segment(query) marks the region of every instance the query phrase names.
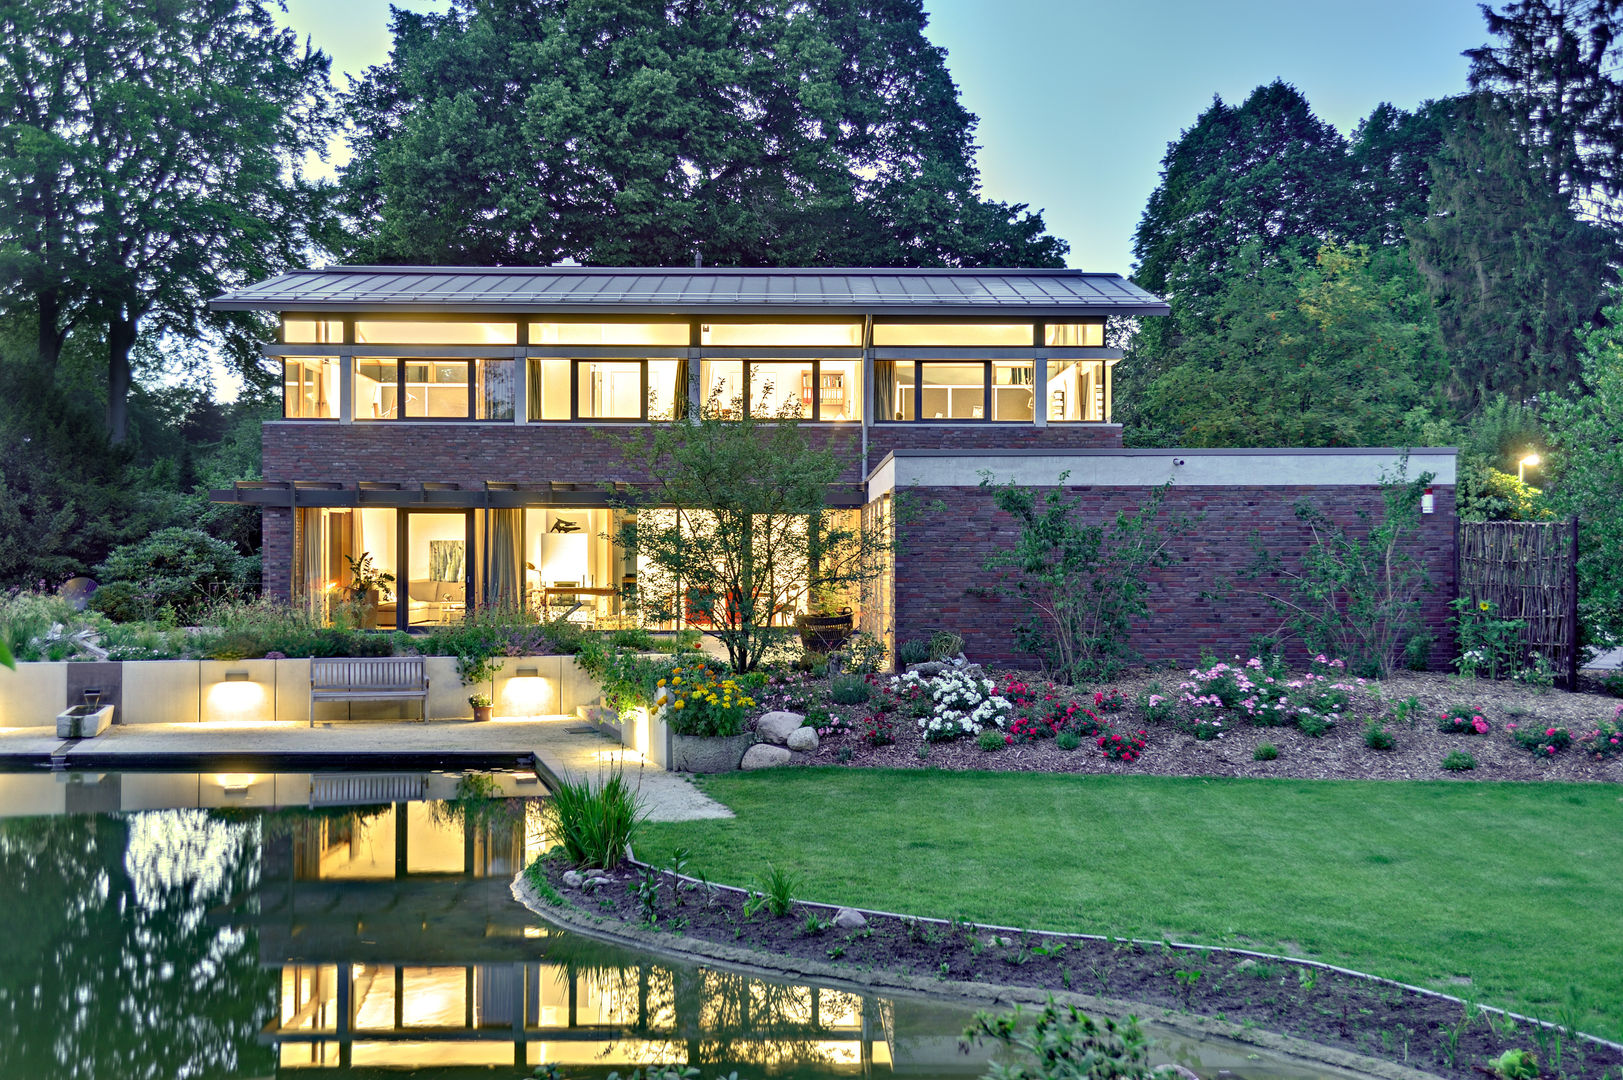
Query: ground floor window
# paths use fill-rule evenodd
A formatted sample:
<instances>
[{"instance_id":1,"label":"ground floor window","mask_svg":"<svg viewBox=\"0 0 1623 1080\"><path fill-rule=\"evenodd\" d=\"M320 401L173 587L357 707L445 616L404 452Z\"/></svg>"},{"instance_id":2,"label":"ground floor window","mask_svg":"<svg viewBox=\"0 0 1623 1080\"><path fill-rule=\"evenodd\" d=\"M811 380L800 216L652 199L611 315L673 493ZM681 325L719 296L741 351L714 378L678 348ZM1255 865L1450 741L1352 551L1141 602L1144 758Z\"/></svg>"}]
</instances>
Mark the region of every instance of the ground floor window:
<instances>
[{"instance_id":1,"label":"ground floor window","mask_svg":"<svg viewBox=\"0 0 1623 1080\"><path fill-rule=\"evenodd\" d=\"M303 508L297 516L294 592L313 613L327 620L338 614L338 605L347 603L362 626L410 628L436 625L460 619L468 604L477 532L473 511L421 511L386 508ZM372 586L364 590L353 589L362 573Z\"/></svg>"}]
</instances>

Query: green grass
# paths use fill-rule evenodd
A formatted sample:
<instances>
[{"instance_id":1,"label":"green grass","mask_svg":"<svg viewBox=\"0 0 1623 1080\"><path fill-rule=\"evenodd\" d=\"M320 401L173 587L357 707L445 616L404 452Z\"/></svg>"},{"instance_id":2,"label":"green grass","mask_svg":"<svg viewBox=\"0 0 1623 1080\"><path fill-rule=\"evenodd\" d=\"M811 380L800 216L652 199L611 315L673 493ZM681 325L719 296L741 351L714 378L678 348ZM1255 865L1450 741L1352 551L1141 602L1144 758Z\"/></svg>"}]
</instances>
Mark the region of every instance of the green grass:
<instances>
[{"instance_id":1,"label":"green grass","mask_svg":"<svg viewBox=\"0 0 1623 1080\"><path fill-rule=\"evenodd\" d=\"M719 882L746 885L771 863L792 869L802 881L799 898L1009 925L1243 946L1310 957L1554 1019L1575 986L1588 1010L1585 1031L1614 1038L1623 1035L1623 885L1616 858L1623 833L1623 789L1611 784L1331 782L808 769L709 777L702 786L739 815L735 819L648 824L638 854L657 859L680 845L692 849L692 868Z\"/></svg>"}]
</instances>

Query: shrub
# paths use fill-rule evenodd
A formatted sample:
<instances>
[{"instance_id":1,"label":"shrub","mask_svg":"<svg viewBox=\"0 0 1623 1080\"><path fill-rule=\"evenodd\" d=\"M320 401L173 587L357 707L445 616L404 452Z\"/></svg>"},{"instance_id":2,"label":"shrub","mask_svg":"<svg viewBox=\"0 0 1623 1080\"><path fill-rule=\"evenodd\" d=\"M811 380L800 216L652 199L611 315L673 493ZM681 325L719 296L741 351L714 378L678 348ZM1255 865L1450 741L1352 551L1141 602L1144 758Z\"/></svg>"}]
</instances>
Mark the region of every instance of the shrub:
<instances>
[{"instance_id":1,"label":"shrub","mask_svg":"<svg viewBox=\"0 0 1623 1080\"><path fill-rule=\"evenodd\" d=\"M1279 750L1275 745L1269 742L1264 742L1257 745L1253 753L1253 760L1258 762L1276 760L1279 756Z\"/></svg>"},{"instance_id":2,"label":"shrub","mask_svg":"<svg viewBox=\"0 0 1623 1080\"><path fill-rule=\"evenodd\" d=\"M1138 700L1139 708L1146 722L1153 723L1169 723L1176 719L1178 708L1177 701L1171 696L1163 693L1159 683L1150 683Z\"/></svg>"},{"instance_id":3,"label":"shrub","mask_svg":"<svg viewBox=\"0 0 1623 1080\"><path fill-rule=\"evenodd\" d=\"M1098 736L1096 744L1106 758L1130 763L1139 759L1147 745L1147 732L1140 731L1134 734L1109 733Z\"/></svg>"},{"instance_id":4,"label":"shrub","mask_svg":"<svg viewBox=\"0 0 1623 1080\"><path fill-rule=\"evenodd\" d=\"M761 896L768 911L775 917L786 917L793 909L793 895L799 886L798 878L791 872L780 869L773 864L769 864L760 889Z\"/></svg>"},{"instance_id":5,"label":"shrub","mask_svg":"<svg viewBox=\"0 0 1623 1080\"><path fill-rule=\"evenodd\" d=\"M1295 719L1295 725L1303 734L1316 738L1321 737L1334 727L1334 721L1328 717L1307 711L1298 714Z\"/></svg>"},{"instance_id":6,"label":"shrub","mask_svg":"<svg viewBox=\"0 0 1623 1080\"><path fill-rule=\"evenodd\" d=\"M872 689L867 679L859 675L836 676L831 682L829 689L829 699L836 704L850 706L866 703L872 697Z\"/></svg>"},{"instance_id":7,"label":"shrub","mask_svg":"<svg viewBox=\"0 0 1623 1080\"><path fill-rule=\"evenodd\" d=\"M977 737L976 744L983 751L990 752L1003 749L1013 738L994 729L983 730Z\"/></svg>"},{"instance_id":8,"label":"shrub","mask_svg":"<svg viewBox=\"0 0 1623 1080\"><path fill-rule=\"evenodd\" d=\"M116 547L92 572L102 584L92 600L95 607L118 622L156 619L168 608L176 620L190 624L209 603L238 595L247 587L248 561L230 544L198 529L171 527L154 532L141 541Z\"/></svg>"},{"instance_id":9,"label":"shrub","mask_svg":"<svg viewBox=\"0 0 1623 1080\"><path fill-rule=\"evenodd\" d=\"M856 631L847 641L844 647L848 671L861 674L873 674L883 671L887 664L887 651L884 641L872 634L862 631Z\"/></svg>"},{"instance_id":10,"label":"shrub","mask_svg":"<svg viewBox=\"0 0 1623 1080\"><path fill-rule=\"evenodd\" d=\"M54 594L19 591L0 594L0 643L6 646L16 661L53 661L69 659L82 651L74 639L76 635L104 634L110 627L106 619L93 612L81 612L68 600Z\"/></svg>"},{"instance_id":11,"label":"shrub","mask_svg":"<svg viewBox=\"0 0 1623 1080\"><path fill-rule=\"evenodd\" d=\"M1534 725L1526 727L1513 723L1506 726L1513 741L1520 747L1541 757L1551 757L1561 750L1568 748L1572 742L1569 732L1563 727Z\"/></svg>"},{"instance_id":12,"label":"shrub","mask_svg":"<svg viewBox=\"0 0 1623 1080\"><path fill-rule=\"evenodd\" d=\"M757 704L736 679L722 677L702 663L695 666L673 667L668 682L661 678L658 685L666 691L666 721L672 733L687 736L734 736L742 734L748 710Z\"/></svg>"},{"instance_id":13,"label":"shrub","mask_svg":"<svg viewBox=\"0 0 1623 1080\"><path fill-rule=\"evenodd\" d=\"M1215 694L1197 693L1198 685L1186 682L1179 703L1180 708L1177 723L1179 729L1201 741L1207 741L1220 738L1226 733L1225 716L1221 699Z\"/></svg>"},{"instance_id":14,"label":"shrub","mask_svg":"<svg viewBox=\"0 0 1623 1080\"><path fill-rule=\"evenodd\" d=\"M964 640L961 636L946 630L936 630L929 639L929 660L942 661L957 657L963 653L965 644Z\"/></svg>"},{"instance_id":15,"label":"shrub","mask_svg":"<svg viewBox=\"0 0 1623 1080\"><path fill-rule=\"evenodd\" d=\"M1194 529L1194 520L1180 514L1158 521L1171 482L1152 489L1136 513L1121 512L1103 523L1088 523L1081 496L1067 495L1062 473L1058 485L1041 493L1013 484L993 487L987 479L982 485L993 490L996 507L1015 518L1020 533L1012 550L995 552L986 560L986 569L998 575L1012 570L1012 579L999 589L1024 604L1027 618L1016 629L1016 645L1038 656L1058 678L1074 682L1112 678L1132 655L1130 636L1133 621L1148 614L1149 571L1171 562L1170 545Z\"/></svg>"},{"instance_id":16,"label":"shrub","mask_svg":"<svg viewBox=\"0 0 1623 1080\"><path fill-rule=\"evenodd\" d=\"M1396 744L1394 736L1385 728L1381 726L1378 719L1372 718L1366 722L1363 738L1366 746L1373 750L1384 751L1393 749Z\"/></svg>"},{"instance_id":17,"label":"shrub","mask_svg":"<svg viewBox=\"0 0 1623 1080\"><path fill-rule=\"evenodd\" d=\"M1287 683L1283 661L1270 653L1266 659L1254 657L1236 666L1204 658L1202 666L1191 670L1188 678L1179 685L1181 707L1187 712L1201 703L1212 704L1225 710L1237 710L1249 721L1260 726L1275 726L1290 722L1290 701L1292 695L1307 697L1302 692L1309 684L1300 679Z\"/></svg>"},{"instance_id":18,"label":"shrub","mask_svg":"<svg viewBox=\"0 0 1623 1080\"><path fill-rule=\"evenodd\" d=\"M1059 749L1066 751L1076 750L1081 745L1082 739L1078 733L1068 730L1062 730L1056 735L1055 744Z\"/></svg>"},{"instance_id":19,"label":"shrub","mask_svg":"<svg viewBox=\"0 0 1623 1080\"><path fill-rule=\"evenodd\" d=\"M875 748L893 744L895 740L895 725L890 717L883 713L876 713L863 719L859 736L864 743Z\"/></svg>"},{"instance_id":20,"label":"shrub","mask_svg":"<svg viewBox=\"0 0 1623 1080\"><path fill-rule=\"evenodd\" d=\"M596 636L588 636L581 644L577 662L585 673L594 679L602 689L604 700L619 715L636 708L653 708L662 680L668 681L675 669L685 664L690 666L703 663L699 654L687 652L649 657L630 649L616 647Z\"/></svg>"},{"instance_id":21,"label":"shrub","mask_svg":"<svg viewBox=\"0 0 1623 1080\"><path fill-rule=\"evenodd\" d=\"M1582 740L1582 751L1597 758L1605 758L1623 755L1623 706L1619 706L1613 720L1609 722L1603 721Z\"/></svg>"},{"instance_id":22,"label":"shrub","mask_svg":"<svg viewBox=\"0 0 1623 1080\"><path fill-rule=\"evenodd\" d=\"M914 672L891 680L899 690L912 684L927 684L932 705L928 714L919 717L918 724L927 741L949 741L966 734L977 735L987 728L1003 728L1012 718L1012 705L1007 699L995 693L995 684L989 679L976 677L961 669L950 669L932 680L924 680ZM901 691L911 693L911 688Z\"/></svg>"},{"instance_id":23,"label":"shrub","mask_svg":"<svg viewBox=\"0 0 1623 1080\"><path fill-rule=\"evenodd\" d=\"M602 777L595 790L585 777L577 779L565 774L546 800L542 801L542 815L547 834L556 840L568 859L577 866L614 870L624 857L628 845L634 842L645 815L634 790L619 770Z\"/></svg>"},{"instance_id":24,"label":"shrub","mask_svg":"<svg viewBox=\"0 0 1623 1080\"><path fill-rule=\"evenodd\" d=\"M1606 673L1599 677L1598 681L1602 691L1617 697L1623 697L1623 671Z\"/></svg>"},{"instance_id":25,"label":"shrub","mask_svg":"<svg viewBox=\"0 0 1623 1080\"><path fill-rule=\"evenodd\" d=\"M1440 764L1441 768L1448 771L1471 771L1477 766L1474 757L1466 751L1454 750L1445 755Z\"/></svg>"},{"instance_id":26,"label":"shrub","mask_svg":"<svg viewBox=\"0 0 1623 1080\"><path fill-rule=\"evenodd\" d=\"M914 664L927 662L930 658L930 642L925 639L912 639L899 644L897 650L897 659L899 664L904 665Z\"/></svg>"},{"instance_id":27,"label":"shrub","mask_svg":"<svg viewBox=\"0 0 1623 1080\"><path fill-rule=\"evenodd\" d=\"M1110 730L1109 723L1092 711L1084 708L1078 708L1073 705L1068 707L1063 714L1062 729L1076 734L1084 738L1091 738Z\"/></svg>"},{"instance_id":28,"label":"shrub","mask_svg":"<svg viewBox=\"0 0 1623 1080\"><path fill-rule=\"evenodd\" d=\"M1118 712L1126 708L1126 700L1120 690L1115 688L1111 688L1104 690L1096 691L1094 695L1094 708L1101 712Z\"/></svg>"},{"instance_id":29,"label":"shrub","mask_svg":"<svg viewBox=\"0 0 1623 1080\"><path fill-rule=\"evenodd\" d=\"M1438 730L1445 733L1471 735L1486 734L1491 728L1478 708L1457 705L1450 708L1437 722Z\"/></svg>"},{"instance_id":30,"label":"shrub","mask_svg":"<svg viewBox=\"0 0 1623 1080\"><path fill-rule=\"evenodd\" d=\"M1461 652L1454 664L1464 678L1475 678L1480 675L1492 679L1510 675L1514 669L1526 623L1519 619L1495 618L1493 604L1488 600L1475 601L1462 597L1451 602Z\"/></svg>"}]
</instances>

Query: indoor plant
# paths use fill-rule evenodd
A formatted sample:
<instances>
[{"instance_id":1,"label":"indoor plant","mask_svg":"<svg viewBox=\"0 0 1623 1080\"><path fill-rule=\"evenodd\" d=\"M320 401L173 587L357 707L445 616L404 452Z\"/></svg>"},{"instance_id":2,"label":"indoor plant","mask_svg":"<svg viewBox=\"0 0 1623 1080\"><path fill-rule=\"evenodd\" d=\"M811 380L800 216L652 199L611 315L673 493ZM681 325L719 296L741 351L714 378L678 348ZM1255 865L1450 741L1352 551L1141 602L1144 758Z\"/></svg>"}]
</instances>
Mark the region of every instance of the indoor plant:
<instances>
[{"instance_id":1,"label":"indoor plant","mask_svg":"<svg viewBox=\"0 0 1623 1080\"><path fill-rule=\"evenodd\" d=\"M490 694L479 692L469 696L468 701L473 710L474 720L482 722L491 720L493 715L493 700Z\"/></svg>"},{"instance_id":2,"label":"indoor plant","mask_svg":"<svg viewBox=\"0 0 1623 1080\"><path fill-rule=\"evenodd\" d=\"M700 773L729 771L738 768L745 751L755 740L754 734L745 729L745 714L757 703L736 680L711 671L707 664L700 664L673 668L669 678L660 680L655 700L671 733L671 765L674 770Z\"/></svg>"},{"instance_id":3,"label":"indoor plant","mask_svg":"<svg viewBox=\"0 0 1623 1080\"><path fill-rule=\"evenodd\" d=\"M348 589L349 597L358 609L360 626L364 629L375 629L379 599L390 599L395 578L393 574L382 570L375 565L369 552L363 552L357 557L345 556L351 571L351 579Z\"/></svg>"}]
</instances>

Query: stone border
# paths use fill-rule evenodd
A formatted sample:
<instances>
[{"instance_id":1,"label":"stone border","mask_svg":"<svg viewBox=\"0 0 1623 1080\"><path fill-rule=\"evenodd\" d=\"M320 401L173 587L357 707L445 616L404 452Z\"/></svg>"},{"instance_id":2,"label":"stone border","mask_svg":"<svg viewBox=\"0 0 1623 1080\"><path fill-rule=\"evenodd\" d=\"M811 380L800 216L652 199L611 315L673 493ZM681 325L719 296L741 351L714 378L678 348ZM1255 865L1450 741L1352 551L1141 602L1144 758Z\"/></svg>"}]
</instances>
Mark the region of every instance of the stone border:
<instances>
[{"instance_id":1,"label":"stone border","mask_svg":"<svg viewBox=\"0 0 1623 1080\"><path fill-rule=\"evenodd\" d=\"M935 1000L992 1005L1043 1005L1049 1000L1114 1018L1135 1015L1182 1036L1199 1039L1213 1036L1265 1050L1299 1063L1378 1080L1438 1080L1435 1074L1292 1037L1197 1015L1162 1011L1156 1016L1142 1004L1078 993L988 983L930 979L871 970L858 981L850 970L813 960L789 957L692 938L651 932L624 922L592 915L570 905L561 908L543 899L521 871L514 878L510 890L515 901L554 926L601 941L631 947L691 963L721 963L745 973L768 978L804 978L861 992L894 991ZM979 929L1008 930L1012 928L976 925ZM886 917L890 913L866 912Z\"/></svg>"}]
</instances>

